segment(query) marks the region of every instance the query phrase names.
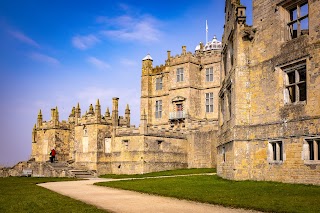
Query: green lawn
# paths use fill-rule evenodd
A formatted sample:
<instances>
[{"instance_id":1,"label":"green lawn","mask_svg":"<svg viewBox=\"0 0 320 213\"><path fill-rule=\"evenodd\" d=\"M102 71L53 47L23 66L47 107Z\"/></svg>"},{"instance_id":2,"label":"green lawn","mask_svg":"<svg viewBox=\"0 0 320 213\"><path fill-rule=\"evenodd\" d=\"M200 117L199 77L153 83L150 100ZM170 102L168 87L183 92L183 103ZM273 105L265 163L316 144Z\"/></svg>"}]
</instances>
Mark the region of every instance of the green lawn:
<instances>
[{"instance_id":1,"label":"green lawn","mask_svg":"<svg viewBox=\"0 0 320 213\"><path fill-rule=\"evenodd\" d=\"M122 175L110 174L102 175L99 177L104 178L111 178L115 179L128 178L135 178L154 177L163 176L182 175L194 174L211 173L215 173L217 169L213 168L201 168L199 169L184 169L172 170L157 172L143 174L127 175Z\"/></svg>"},{"instance_id":2,"label":"green lawn","mask_svg":"<svg viewBox=\"0 0 320 213\"><path fill-rule=\"evenodd\" d=\"M211 176L195 176L154 179L146 179L97 183L97 185L105 186L154 194L208 203L240 208L252 209L269 212L298 212L305 213L310 212L319 213L320 209L320 187L309 185L287 184L275 182L238 181L232 181L223 179L215 175Z\"/></svg>"},{"instance_id":3,"label":"green lawn","mask_svg":"<svg viewBox=\"0 0 320 213\"><path fill-rule=\"evenodd\" d=\"M2 213L13 212L11 213L30 212L34 213L39 212L53 213L64 212L88 212L86 213L95 212L106 212L93 206L84 203L59 194L46 189L36 185L38 183L58 181L71 180L67 178L42 178L20 177L11 177L7 178L0 178L0 212Z\"/></svg>"}]
</instances>

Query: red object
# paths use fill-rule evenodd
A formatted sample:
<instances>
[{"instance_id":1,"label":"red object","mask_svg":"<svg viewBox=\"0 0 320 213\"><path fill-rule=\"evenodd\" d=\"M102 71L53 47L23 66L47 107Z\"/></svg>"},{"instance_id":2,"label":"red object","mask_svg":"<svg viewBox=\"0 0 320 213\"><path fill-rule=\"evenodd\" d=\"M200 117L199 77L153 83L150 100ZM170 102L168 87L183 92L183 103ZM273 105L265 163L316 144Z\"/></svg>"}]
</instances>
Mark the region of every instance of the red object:
<instances>
[{"instance_id":1,"label":"red object","mask_svg":"<svg viewBox=\"0 0 320 213\"><path fill-rule=\"evenodd\" d=\"M53 148L51 151L51 155L53 158L56 154L56 152Z\"/></svg>"}]
</instances>

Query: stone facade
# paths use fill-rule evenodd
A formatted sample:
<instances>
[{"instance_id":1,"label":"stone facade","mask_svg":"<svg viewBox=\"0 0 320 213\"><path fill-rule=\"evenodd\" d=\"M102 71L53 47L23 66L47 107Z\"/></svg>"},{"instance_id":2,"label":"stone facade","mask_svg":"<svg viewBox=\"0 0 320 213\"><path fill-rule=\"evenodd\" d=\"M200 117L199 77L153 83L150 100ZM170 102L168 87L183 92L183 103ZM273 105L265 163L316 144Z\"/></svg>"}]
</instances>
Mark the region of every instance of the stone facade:
<instances>
[{"instance_id":1,"label":"stone facade","mask_svg":"<svg viewBox=\"0 0 320 213\"><path fill-rule=\"evenodd\" d=\"M130 110L128 106L123 117L118 114L118 99L114 97L112 111L107 110L102 116L99 100L93 109L92 104L88 112L81 116L80 105L73 108L68 121L59 121L58 108L52 109L51 121L44 122L40 111L32 136L32 159L41 166L48 160L50 149L55 148L58 154L58 161L71 163L73 167L95 171L99 174L111 173L120 174L143 173L180 168L217 167L217 174L224 178L238 180L266 180L297 183L320 184L320 21L320 0L253 0L253 26L246 25L246 7L241 4L240 0L227 0L225 7L225 23L222 44L215 39L204 45L200 43L196 48L195 53L187 52L186 46L182 46L182 53L173 57L169 50L167 59L163 65L154 67L152 58L148 54L142 61L140 127L130 126Z\"/></svg>"},{"instance_id":2,"label":"stone facade","mask_svg":"<svg viewBox=\"0 0 320 213\"><path fill-rule=\"evenodd\" d=\"M141 119L139 128L130 125L130 110L128 104L124 116L119 116L118 107L118 98L113 98L112 110L107 109L104 115L101 114L101 107L98 99L94 108L92 104L85 114L81 115L80 104L73 108L68 120L59 122L59 113L57 107L51 110L51 121L42 121L42 114L40 109L37 121L32 134L32 152L31 159L38 163L43 163L48 161L50 150L55 147L58 162L69 162L72 168L89 170L101 174L111 173L118 174L134 174L182 168L206 168L215 167L216 143L218 124L218 94L220 86L220 65L221 43L215 38L204 46L200 44L194 54L186 51L186 47L182 46L182 54L172 58L168 50L168 58L164 65L153 67L151 55L144 58L142 62L141 111ZM41 174L49 174L42 171Z\"/></svg>"},{"instance_id":3,"label":"stone facade","mask_svg":"<svg viewBox=\"0 0 320 213\"><path fill-rule=\"evenodd\" d=\"M223 68L221 75L222 82L219 94L220 98L219 137L218 141L217 170L219 175L225 178L239 180L267 180L298 183L320 184L320 110L319 106L320 102L320 30L320 1L297 1L281 0L275 1L253 0L253 26L246 26L246 20L245 7L238 1L233 0L226 3L226 21L223 39L223 50L222 54Z\"/></svg>"}]
</instances>

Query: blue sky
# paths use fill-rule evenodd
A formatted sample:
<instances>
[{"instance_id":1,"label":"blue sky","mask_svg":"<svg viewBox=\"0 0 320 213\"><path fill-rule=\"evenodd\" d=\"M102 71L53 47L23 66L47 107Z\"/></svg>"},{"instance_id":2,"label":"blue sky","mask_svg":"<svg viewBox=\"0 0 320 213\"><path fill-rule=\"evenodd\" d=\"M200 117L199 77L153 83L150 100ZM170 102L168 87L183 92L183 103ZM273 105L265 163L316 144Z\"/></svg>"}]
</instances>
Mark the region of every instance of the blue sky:
<instances>
[{"instance_id":1,"label":"blue sky","mask_svg":"<svg viewBox=\"0 0 320 213\"><path fill-rule=\"evenodd\" d=\"M73 106L79 102L83 114L99 97L103 114L107 106L111 107L112 97L119 97L119 113L123 116L126 103L130 104L132 123L139 126L139 119L141 60L149 52L153 58L155 65L163 64L166 58L167 50L171 50L172 55L181 54L181 45L186 45L188 51L194 52L194 48L200 41L205 42L205 21L208 20L209 30L209 39L216 35L221 40L224 22L224 0L211 0L189 1L177 0L147 1L143 0L137 1L124 0L120 1L98 0L57 0L53 1L45 0L0 0L0 70L1 74L0 95L1 100L0 109L1 116L0 161L0 165L11 166L20 161L28 160L31 153L31 132L36 120L39 109L43 110L44 120L50 120L50 109L58 106L60 113L60 119L67 120ZM243 0L242 3L247 6L249 21L251 12L251 0Z\"/></svg>"}]
</instances>

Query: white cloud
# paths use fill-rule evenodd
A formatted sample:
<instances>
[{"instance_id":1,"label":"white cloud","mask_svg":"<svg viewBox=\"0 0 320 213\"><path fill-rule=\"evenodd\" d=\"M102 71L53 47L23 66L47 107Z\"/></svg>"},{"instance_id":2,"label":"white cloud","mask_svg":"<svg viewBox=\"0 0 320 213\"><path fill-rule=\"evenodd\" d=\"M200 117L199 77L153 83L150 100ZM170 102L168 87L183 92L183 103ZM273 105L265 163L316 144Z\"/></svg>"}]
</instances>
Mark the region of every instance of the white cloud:
<instances>
[{"instance_id":1,"label":"white cloud","mask_svg":"<svg viewBox=\"0 0 320 213\"><path fill-rule=\"evenodd\" d=\"M61 63L56 59L52 57L48 56L44 54L33 52L34 53L30 53L29 56L32 59L36 61L50 64L57 65Z\"/></svg>"},{"instance_id":2,"label":"white cloud","mask_svg":"<svg viewBox=\"0 0 320 213\"><path fill-rule=\"evenodd\" d=\"M79 49L84 50L85 50L93 46L100 41L97 37L91 34L90 35L84 36L76 36L72 38L72 42L73 46Z\"/></svg>"},{"instance_id":3,"label":"white cloud","mask_svg":"<svg viewBox=\"0 0 320 213\"><path fill-rule=\"evenodd\" d=\"M161 34L160 30L155 26L159 26L159 21L150 16L141 16L136 18L128 15L125 15L110 19L110 18L106 17L98 17L97 21L101 23L107 24L110 29L108 30L103 30L99 33L109 38L121 39L128 41L153 42L158 41Z\"/></svg>"},{"instance_id":4,"label":"white cloud","mask_svg":"<svg viewBox=\"0 0 320 213\"><path fill-rule=\"evenodd\" d=\"M107 63L101 60L91 56L92 57L88 57L87 60L90 64L101 70L108 70L110 67L111 66Z\"/></svg>"},{"instance_id":5,"label":"white cloud","mask_svg":"<svg viewBox=\"0 0 320 213\"><path fill-rule=\"evenodd\" d=\"M19 40L19 41L34 47L39 48L40 48L40 45L35 41L27 36L21 32L17 31L10 30L8 31L15 39Z\"/></svg>"}]
</instances>

